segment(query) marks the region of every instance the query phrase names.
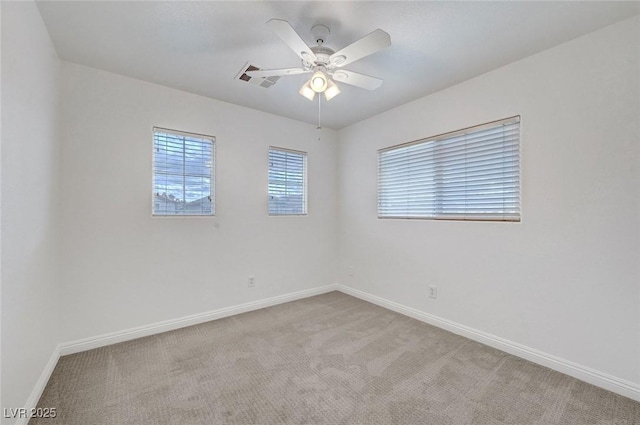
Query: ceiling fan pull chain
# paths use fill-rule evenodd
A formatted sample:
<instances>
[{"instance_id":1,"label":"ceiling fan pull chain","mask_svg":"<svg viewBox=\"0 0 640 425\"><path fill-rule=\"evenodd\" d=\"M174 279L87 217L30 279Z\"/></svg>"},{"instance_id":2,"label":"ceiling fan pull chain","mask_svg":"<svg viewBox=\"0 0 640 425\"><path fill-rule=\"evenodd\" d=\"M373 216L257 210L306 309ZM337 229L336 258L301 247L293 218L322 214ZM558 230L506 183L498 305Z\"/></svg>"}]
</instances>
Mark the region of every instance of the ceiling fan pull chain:
<instances>
[{"instance_id":1,"label":"ceiling fan pull chain","mask_svg":"<svg viewBox=\"0 0 640 425\"><path fill-rule=\"evenodd\" d=\"M317 128L318 130L321 129L321 97L323 96L318 96L318 124Z\"/></svg>"}]
</instances>

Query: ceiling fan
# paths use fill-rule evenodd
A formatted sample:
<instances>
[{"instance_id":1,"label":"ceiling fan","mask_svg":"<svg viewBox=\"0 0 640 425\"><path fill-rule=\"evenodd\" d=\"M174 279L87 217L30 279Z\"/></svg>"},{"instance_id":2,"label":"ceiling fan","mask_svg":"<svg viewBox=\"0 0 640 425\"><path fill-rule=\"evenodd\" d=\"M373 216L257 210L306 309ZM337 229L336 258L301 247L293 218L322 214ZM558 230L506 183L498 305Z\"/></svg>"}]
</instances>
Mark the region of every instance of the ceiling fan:
<instances>
[{"instance_id":1,"label":"ceiling fan","mask_svg":"<svg viewBox=\"0 0 640 425\"><path fill-rule=\"evenodd\" d=\"M251 77L272 77L312 73L311 77L302 87L299 92L303 96L312 101L317 93L323 93L327 102L338 94L340 90L333 80L369 90L375 90L383 83L381 79L347 70L342 68L347 65L390 46L391 42L389 34L379 28L337 52L323 44L330 31L329 27L322 25L316 25L311 28L311 32L318 45L310 48L287 21L273 18L266 23L273 32L285 42L302 60L302 66L295 68L274 69L247 71L246 74Z\"/></svg>"}]
</instances>

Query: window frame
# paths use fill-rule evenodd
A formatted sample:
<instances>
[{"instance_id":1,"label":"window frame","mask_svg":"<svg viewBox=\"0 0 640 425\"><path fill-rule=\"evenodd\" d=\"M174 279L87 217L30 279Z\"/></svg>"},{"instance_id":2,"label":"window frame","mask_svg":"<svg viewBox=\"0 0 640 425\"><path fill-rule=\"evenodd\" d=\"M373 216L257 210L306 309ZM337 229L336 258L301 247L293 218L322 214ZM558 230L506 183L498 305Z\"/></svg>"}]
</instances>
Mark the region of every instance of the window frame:
<instances>
[{"instance_id":1,"label":"window frame","mask_svg":"<svg viewBox=\"0 0 640 425\"><path fill-rule=\"evenodd\" d=\"M207 218L216 217L216 141L216 137L200 133L189 132L161 127L155 125L152 129L152 147L151 175L151 184L152 188L151 195L151 216L160 218L169 217L196 218ZM155 198L156 194L155 187L155 179L156 175L155 170L155 140L157 132L171 134L179 136L208 140L211 144L210 196L211 200L211 214L159 214L155 213Z\"/></svg>"},{"instance_id":2,"label":"window frame","mask_svg":"<svg viewBox=\"0 0 640 425\"><path fill-rule=\"evenodd\" d=\"M521 194L522 184L521 152L522 148L521 137L521 119L520 115L515 115L510 117L481 124L416 140L382 148L377 150L377 218L383 220L389 219L453 221L480 222L495 222L518 223L522 222L522 198ZM513 218L508 218L504 217L500 218L493 214L471 216L454 217L447 214L430 216L382 215L380 210L381 194L381 179L380 175L381 161L381 154L393 150L426 143L450 140L456 137L470 133L477 132L502 125L514 124L518 123L518 137L517 148L518 182L517 186L518 200L518 208L517 217ZM442 197L442 193L434 190L433 195L436 197Z\"/></svg>"},{"instance_id":3,"label":"window frame","mask_svg":"<svg viewBox=\"0 0 640 425\"><path fill-rule=\"evenodd\" d=\"M267 161L267 212L269 217L299 217L308 216L308 152L274 146L269 146L268 150ZM303 213L270 213L269 203L271 198L269 175L271 170L270 163L270 157L271 151L275 151L296 154L301 155L303 158Z\"/></svg>"}]
</instances>

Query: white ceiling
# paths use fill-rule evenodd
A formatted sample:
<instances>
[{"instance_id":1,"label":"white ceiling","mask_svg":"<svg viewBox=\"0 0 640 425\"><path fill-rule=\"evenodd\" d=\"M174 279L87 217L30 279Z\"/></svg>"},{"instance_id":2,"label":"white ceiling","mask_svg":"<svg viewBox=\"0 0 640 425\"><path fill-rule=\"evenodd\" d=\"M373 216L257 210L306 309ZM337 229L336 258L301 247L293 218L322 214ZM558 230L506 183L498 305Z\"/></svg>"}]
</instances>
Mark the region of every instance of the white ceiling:
<instances>
[{"instance_id":1,"label":"white ceiling","mask_svg":"<svg viewBox=\"0 0 640 425\"><path fill-rule=\"evenodd\" d=\"M301 63L297 57L264 23L271 18L286 19L310 46L314 45L309 29L316 23L330 26L331 33L324 44L337 50L380 27L391 35L392 46L344 68L385 79L382 87L372 92L340 83L342 93L321 108L323 126L338 129L595 30L640 13L640 2L516 2L344 1L337 2L315 1L281 2L264 1L152 2L42 1L38 6L59 55L62 59L307 122L317 123L318 102L310 102L297 93L309 75L285 76L269 89L233 79L247 61L264 68L298 67Z\"/></svg>"}]
</instances>

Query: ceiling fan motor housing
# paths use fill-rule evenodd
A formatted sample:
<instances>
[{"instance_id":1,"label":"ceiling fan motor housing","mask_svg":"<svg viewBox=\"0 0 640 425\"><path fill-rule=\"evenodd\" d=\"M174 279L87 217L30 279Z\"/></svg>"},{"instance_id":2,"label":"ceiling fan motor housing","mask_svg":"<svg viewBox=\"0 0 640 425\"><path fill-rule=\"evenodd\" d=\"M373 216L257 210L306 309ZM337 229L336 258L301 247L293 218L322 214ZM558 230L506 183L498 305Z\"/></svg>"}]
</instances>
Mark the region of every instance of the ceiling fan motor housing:
<instances>
[{"instance_id":1,"label":"ceiling fan motor housing","mask_svg":"<svg viewBox=\"0 0 640 425\"><path fill-rule=\"evenodd\" d=\"M334 50L325 46L319 45L311 48L317 59L315 62L312 62L303 60L303 66L307 69L312 69L316 66L323 66L328 68L331 64L330 63L330 57L334 52Z\"/></svg>"}]
</instances>

